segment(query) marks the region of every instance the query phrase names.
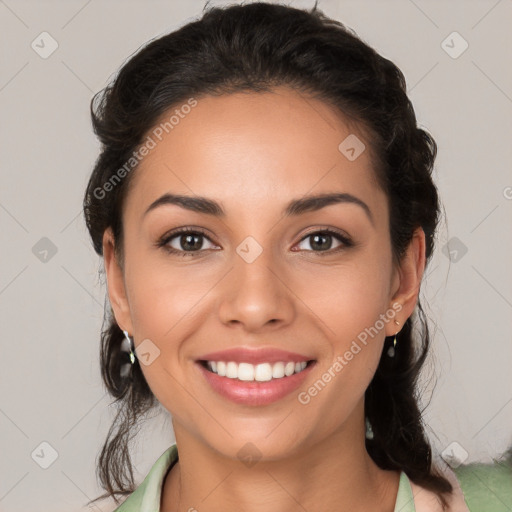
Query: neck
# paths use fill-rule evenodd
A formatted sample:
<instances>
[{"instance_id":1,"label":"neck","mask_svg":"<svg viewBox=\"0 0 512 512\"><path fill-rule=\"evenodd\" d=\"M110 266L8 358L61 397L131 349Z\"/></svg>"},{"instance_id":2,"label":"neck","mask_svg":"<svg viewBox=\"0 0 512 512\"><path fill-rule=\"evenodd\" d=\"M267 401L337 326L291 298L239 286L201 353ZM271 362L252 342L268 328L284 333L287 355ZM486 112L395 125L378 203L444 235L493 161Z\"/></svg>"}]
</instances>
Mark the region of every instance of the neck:
<instances>
[{"instance_id":1,"label":"neck","mask_svg":"<svg viewBox=\"0 0 512 512\"><path fill-rule=\"evenodd\" d=\"M299 450L286 459L272 460L261 459L252 465L225 457L199 441L179 425L174 425L179 455L179 460L168 474L164 482L162 498L162 510L166 512L212 512L222 510L226 512L243 510L247 512L295 512L299 510L374 511L393 512L397 494L400 475L398 471L386 471L379 468L368 455L364 442L364 431L360 428L356 437L346 430L336 433L317 444Z\"/></svg>"}]
</instances>

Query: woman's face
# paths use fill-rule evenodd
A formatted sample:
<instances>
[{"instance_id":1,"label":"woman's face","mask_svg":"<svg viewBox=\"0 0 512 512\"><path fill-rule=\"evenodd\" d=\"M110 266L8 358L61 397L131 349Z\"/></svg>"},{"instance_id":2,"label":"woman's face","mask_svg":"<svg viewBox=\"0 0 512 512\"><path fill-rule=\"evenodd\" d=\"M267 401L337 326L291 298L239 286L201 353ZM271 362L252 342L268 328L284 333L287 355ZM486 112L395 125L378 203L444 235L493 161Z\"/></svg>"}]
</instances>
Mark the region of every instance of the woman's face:
<instances>
[{"instance_id":1,"label":"woman's face","mask_svg":"<svg viewBox=\"0 0 512 512\"><path fill-rule=\"evenodd\" d=\"M107 231L104 243L110 297L118 324L134 336L141 368L155 396L172 415L176 435L187 434L232 458L250 441L262 457L277 458L343 432L363 432L363 395L378 365L385 336L394 335L399 329L393 319L404 322L415 304L399 297L400 274L392 267L387 198L376 182L363 136L325 104L281 86L270 93L243 93L198 99L192 108L173 108L162 120L181 113L166 129L149 133L155 144L135 172L123 211L125 265L122 273L113 257ZM245 349L251 353L265 348L271 351L252 359L245 352L237 360L262 364L229 367L249 379L253 370L265 380L273 370L276 377L260 383L214 375L199 362L212 353L229 349ZM187 208L162 199L167 193L215 202L222 215L213 208ZM282 371L276 361L288 361L315 360L295 376L278 377ZM322 194L343 194L351 200L322 202L307 199ZM195 234L173 234L174 230L187 227ZM292 352L289 356L272 354L272 349ZM233 356L216 357L228 362ZM300 205L286 213L292 203Z\"/></svg>"}]
</instances>

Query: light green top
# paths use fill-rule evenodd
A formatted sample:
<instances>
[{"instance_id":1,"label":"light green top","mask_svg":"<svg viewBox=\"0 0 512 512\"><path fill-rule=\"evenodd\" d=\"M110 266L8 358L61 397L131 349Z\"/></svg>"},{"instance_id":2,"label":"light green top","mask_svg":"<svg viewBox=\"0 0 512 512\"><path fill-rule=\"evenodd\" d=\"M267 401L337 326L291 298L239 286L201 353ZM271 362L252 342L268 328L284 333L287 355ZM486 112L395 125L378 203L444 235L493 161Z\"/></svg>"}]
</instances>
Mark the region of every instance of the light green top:
<instances>
[{"instance_id":1,"label":"light green top","mask_svg":"<svg viewBox=\"0 0 512 512\"><path fill-rule=\"evenodd\" d=\"M504 464L485 465L481 464L472 464L467 466L460 466L454 470L463 492L465 501L470 512L512 512L512 468ZM172 466L178 459L177 445L173 443L157 460L142 483L136 489L114 512L160 512L160 506L162 487L165 477ZM413 493L409 479L402 470L400 477L399 485L394 512L416 512Z\"/></svg>"}]
</instances>

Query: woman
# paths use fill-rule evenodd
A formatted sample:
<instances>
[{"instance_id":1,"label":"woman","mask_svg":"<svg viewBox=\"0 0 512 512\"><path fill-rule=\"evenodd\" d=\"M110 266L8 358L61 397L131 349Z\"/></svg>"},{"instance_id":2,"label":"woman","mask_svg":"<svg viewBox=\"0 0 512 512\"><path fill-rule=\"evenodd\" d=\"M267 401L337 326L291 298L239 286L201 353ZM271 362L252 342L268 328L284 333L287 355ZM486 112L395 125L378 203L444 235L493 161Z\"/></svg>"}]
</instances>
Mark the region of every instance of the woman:
<instances>
[{"instance_id":1,"label":"woman","mask_svg":"<svg viewBox=\"0 0 512 512\"><path fill-rule=\"evenodd\" d=\"M416 399L416 381L429 347L429 332L418 296L425 267L432 253L439 212L438 196L431 175L437 147L431 136L418 127L401 71L341 24L327 18L315 7L309 12L277 4L256 3L208 10L202 18L150 43L129 60L92 107L94 128L103 145L86 192L83 209L96 252L103 257L112 314L102 335L101 363L105 385L121 406L99 459L99 475L108 496L131 494L116 511L174 511L465 510L476 485L469 486L445 465L435 466ZM171 413L176 442L157 461L143 483L135 490L127 445L133 427L158 402Z\"/></svg>"}]
</instances>

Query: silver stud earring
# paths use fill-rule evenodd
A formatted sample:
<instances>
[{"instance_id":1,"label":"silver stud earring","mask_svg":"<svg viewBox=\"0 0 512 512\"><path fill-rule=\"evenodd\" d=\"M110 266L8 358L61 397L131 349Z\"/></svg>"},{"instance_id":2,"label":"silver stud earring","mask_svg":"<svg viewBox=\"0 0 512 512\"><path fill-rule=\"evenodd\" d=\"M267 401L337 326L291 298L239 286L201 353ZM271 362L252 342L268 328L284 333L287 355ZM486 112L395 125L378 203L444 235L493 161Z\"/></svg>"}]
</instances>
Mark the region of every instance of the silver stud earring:
<instances>
[{"instance_id":1,"label":"silver stud earring","mask_svg":"<svg viewBox=\"0 0 512 512\"><path fill-rule=\"evenodd\" d=\"M130 363L126 363L122 365L120 371L121 377L127 377L130 373L131 368L135 362L135 349L134 345L133 338L128 335L128 332L123 330L125 338L122 342L120 351L129 353Z\"/></svg>"},{"instance_id":2,"label":"silver stud earring","mask_svg":"<svg viewBox=\"0 0 512 512\"><path fill-rule=\"evenodd\" d=\"M123 331L124 335L128 342L129 346L129 355L131 363L132 364L136 363L135 362L135 349L133 339L134 338L130 337L127 331Z\"/></svg>"},{"instance_id":3,"label":"silver stud earring","mask_svg":"<svg viewBox=\"0 0 512 512\"><path fill-rule=\"evenodd\" d=\"M368 418L366 416L365 420L366 426L366 432L365 437L370 440L373 439L374 435L372 428L372 426Z\"/></svg>"},{"instance_id":4,"label":"silver stud earring","mask_svg":"<svg viewBox=\"0 0 512 512\"><path fill-rule=\"evenodd\" d=\"M393 345L394 346L389 347L388 352L387 350L387 355L392 358L394 357L396 352L395 348L396 348L397 341L396 337L399 331L397 331L394 336ZM395 324L400 325L400 323L396 320L395 319Z\"/></svg>"}]
</instances>

